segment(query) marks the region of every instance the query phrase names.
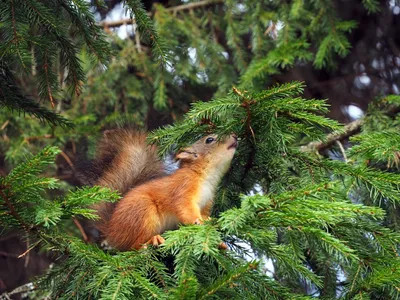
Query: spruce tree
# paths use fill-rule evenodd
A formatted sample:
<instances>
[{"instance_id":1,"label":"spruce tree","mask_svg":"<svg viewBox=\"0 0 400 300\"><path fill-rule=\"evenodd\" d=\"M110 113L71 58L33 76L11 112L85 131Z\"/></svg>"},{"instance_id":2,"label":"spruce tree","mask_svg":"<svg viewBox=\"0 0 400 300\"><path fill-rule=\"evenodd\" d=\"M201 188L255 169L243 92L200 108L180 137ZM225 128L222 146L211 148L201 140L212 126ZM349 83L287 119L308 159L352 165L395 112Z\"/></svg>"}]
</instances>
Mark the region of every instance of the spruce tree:
<instances>
[{"instance_id":1,"label":"spruce tree","mask_svg":"<svg viewBox=\"0 0 400 300\"><path fill-rule=\"evenodd\" d=\"M7 176L0 176L0 221L3 234L17 230L29 246L23 257L36 247L53 256L55 264L25 289L31 298L124 299L310 299L314 297L349 299L400 299L399 222L399 126L400 96L386 96L374 101L363 118L345 126L325 116L330 110L325 100L303 98L304 82L269 85L270 76L309 61L317 68L335 68L335 59L346 56L351 48L347 34L358 25L353 21L340 19L330 1L225 1L198 1L167 8L157 4L150 14L139 1L126 1L141 33L127 40L105 36L96 22L88 4L80 1L36 2L9 1L1 5L2 74L1 91L7 91L0 100L8 109L30 113L50 123L45 127L32 118L14 114L0 117L7 137L0 141L8 163L14 167ZM151 110L157 110L176 122L150 132L149 142L157 145L163 157L211 132L222 136L234 132L241 138L232 166L219 188L211 220L202 225L184 226L164 234L165 244L158 248L149 247L138 251L117 252L83 240L70 220L96 219L90 205L100 201L118 201L121 195L101 187L71 187L54 178L54 160L61 157L73 171L75 165L68 155L75 154L100 131L126 119L139 125L148 124ZM16 80L25 77L17 72L26 65L29 78L37 76L37 96L48 101L40 106L26 95ZM371 14L379 12L378 1L362 1ZM196 101L200 95L209 95L210 101ZM22 289L6 293L4 298L19 293ZM221 240L229 247L225 250L219 248ZM114 54L107 63L113 46ZM50 109L52 100L57 108ZM80 90L85 81L86 90Z\"/></svg>"}]
</instances>

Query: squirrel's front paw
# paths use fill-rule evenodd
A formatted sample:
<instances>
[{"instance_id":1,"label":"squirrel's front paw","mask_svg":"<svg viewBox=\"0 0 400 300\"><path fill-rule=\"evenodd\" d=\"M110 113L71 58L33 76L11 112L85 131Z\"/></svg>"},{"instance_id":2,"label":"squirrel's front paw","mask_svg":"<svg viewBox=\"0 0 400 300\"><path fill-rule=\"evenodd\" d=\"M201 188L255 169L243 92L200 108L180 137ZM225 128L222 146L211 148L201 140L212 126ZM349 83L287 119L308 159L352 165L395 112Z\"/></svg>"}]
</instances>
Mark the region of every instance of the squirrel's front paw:
<instances>
[{"instance_id":1,"label":"squirrel's front paw","mask_svg":"<svg viewBox=\"0 0 400 300\"><path fill-rule=\"evenodd\" d=\"M202 225L204 223L203 219L197 218L194 222L195 225Z\"/></svg>"}]
</instances>

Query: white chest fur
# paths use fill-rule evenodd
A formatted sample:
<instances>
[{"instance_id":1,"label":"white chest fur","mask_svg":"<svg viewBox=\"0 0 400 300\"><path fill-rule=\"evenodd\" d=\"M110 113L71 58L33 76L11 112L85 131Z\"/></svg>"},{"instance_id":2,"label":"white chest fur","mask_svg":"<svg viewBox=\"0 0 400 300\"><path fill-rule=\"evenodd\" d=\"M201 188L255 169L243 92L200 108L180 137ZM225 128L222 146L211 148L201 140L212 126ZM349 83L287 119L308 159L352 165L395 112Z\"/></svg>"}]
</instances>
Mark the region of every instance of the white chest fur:
<instances>
[{"instance_id":1,"label":"white chest fur","mask_svg":"<svg viewBox=\"0 0 400 300\"><path fill-rule=\"evenodd\" d=\"M207 180L205 181L204 181L200 188L200 196L198 200L198 204L200 208L200 209L204 208L209 201L213 201L215 194L216 187L218 183L214 184L211 182Z\"/></svg>"},{"instance_id":2,"label":"white chest fur","mask_svg":"<svg viewBox=\"0 0 400 300\"><path fill-rule=\"evenodd\" d=\"M222 178L226 172L227 168L215 168L209 172L206 177L202 183L200 183L200 190L199 197L197 201L198 205L199 205L200 209L204 208L209 201L213 201L215 196L216 189Z\"/></svg>"}]
</instances>

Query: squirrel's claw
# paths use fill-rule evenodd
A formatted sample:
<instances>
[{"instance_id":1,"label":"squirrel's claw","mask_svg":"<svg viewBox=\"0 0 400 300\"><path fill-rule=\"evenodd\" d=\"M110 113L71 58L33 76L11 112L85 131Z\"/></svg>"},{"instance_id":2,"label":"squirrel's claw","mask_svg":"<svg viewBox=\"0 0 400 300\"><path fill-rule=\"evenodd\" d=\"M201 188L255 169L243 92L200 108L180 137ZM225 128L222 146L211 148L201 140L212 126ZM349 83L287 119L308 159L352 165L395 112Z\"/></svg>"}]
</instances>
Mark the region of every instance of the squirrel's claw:
<instances>
[{"instance_id":1,"label":"squirrel's claw","mask_svg":"<svg viewBox=\"0 0 400 300\"><path fill-rule=\"evenodd\" d=\"M205 221L210 221L211 219L211 217L207 216L203 216L205 217L197 218L194 222L195 225L200 225L204 224Z\"/></svg>"},{"instance_id":2,"label":"squirrel's claw","mask_svg":"<svg viewBox=\"0 0 400 300\"><path fill-rule=\"evenodd\" d=\"M154 245L152 246L157 247L165 242L165 239L160 235L156 235L152 237L142 246L145 248L148 246L146 245Z\"/></svg>"},{"instance_id":3,"label":"squirrel's claw","mask_svg":"<svg viewBox=\"0 0 400 300\"><path fill-rule=\"evenodd\" d=\"M203 219L197 218L194 222L195 225L202 225L204 223Z\"/></svg>"}]
</instances>

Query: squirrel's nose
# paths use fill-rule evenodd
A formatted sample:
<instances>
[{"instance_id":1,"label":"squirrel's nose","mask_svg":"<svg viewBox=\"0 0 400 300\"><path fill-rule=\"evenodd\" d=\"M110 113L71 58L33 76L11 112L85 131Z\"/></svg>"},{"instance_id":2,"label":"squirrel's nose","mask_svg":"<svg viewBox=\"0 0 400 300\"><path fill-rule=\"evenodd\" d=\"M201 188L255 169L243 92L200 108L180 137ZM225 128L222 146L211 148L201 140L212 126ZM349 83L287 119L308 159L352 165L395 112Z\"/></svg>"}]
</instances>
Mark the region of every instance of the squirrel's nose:
<instances>
[{"instance_id":1,"label":"squirrel's nose","mask_svg":"<svg viewBox=\"0 0 400 300\"><path fill-rule=\"evenodd\" d=\"M230 135L237 141L238 139L237 135L235 134Z\"/></svg>"}]
</instances>

